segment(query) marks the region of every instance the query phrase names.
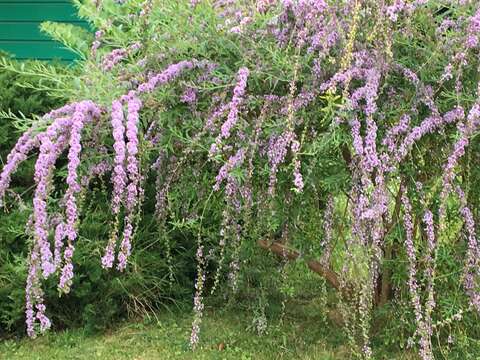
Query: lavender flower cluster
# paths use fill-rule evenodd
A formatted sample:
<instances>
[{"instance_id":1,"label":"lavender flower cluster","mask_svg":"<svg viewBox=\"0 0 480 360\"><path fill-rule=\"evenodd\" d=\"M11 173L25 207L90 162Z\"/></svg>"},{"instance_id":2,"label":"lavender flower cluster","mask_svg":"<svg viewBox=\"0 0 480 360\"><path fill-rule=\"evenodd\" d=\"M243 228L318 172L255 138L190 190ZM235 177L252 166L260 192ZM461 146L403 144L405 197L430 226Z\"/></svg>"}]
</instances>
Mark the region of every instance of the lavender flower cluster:
<instances>
[{"instance_id":1,"label":"lavender flower cluster","mask_svg":"<svg viewBox=\"0 0 480 360\"><path fill-rule=\"evenodd\" d=\"M211 145L210 152L213 155L221 148L222 140L227 140L230 136L232 131L238 120L239 107L241 106L245 94L245 90L247 85L247 81L249 74L249 70L246 68L242 68L238 70L237 78L237 82L233 92L233 96L231 101L229 104L229 112L226 121L222 124L220 133L217 137L214 144Z\"/></svg>"}]
</instances>

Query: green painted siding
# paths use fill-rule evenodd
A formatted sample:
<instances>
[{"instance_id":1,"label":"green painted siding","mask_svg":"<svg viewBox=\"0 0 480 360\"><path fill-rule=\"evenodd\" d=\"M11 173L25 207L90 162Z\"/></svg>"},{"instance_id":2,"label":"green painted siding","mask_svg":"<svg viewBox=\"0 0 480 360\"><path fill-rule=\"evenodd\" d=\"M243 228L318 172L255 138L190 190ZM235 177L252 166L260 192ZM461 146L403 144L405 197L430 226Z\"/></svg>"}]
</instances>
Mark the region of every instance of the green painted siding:
<instances>
[{"instance_id":1,"label":"green painted siding","mask_svg":"<svg viewBox=\"0 0 480 360\"><path fill-rule=\"evenodd\" d=\"M44 60L57 59L69 61L75 59L76 55L70 51L62 47L60 43L53 41L40 31L39 27L41 22L48 21L67 22L87 28L87 24L76 16L76 10L69 0L0 0L0 50L12 54L18 59L39 59Z\"/></svg>"}]
</instances>

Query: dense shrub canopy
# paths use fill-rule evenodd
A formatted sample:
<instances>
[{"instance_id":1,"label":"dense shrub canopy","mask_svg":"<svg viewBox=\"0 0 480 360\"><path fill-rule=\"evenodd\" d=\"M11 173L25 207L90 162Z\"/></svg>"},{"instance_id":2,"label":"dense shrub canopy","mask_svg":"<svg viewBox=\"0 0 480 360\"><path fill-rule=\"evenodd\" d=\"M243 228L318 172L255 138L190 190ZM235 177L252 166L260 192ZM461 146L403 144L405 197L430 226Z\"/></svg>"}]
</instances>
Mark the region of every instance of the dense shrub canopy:
<instances>
[{"instance_id":1,"label":"dense shrub canopy","mask_svg":"<svg viewBox=\"0 0 480 360\"><path fill-rule=\"evenodd\" d=\"M78 3L81 12L97 29L91 48L83 51L82 71L63 89L72 102L33 122L10 154L0 176L0 197L8 208L14 198L7 192L12 174L30 152L37 150L34 179L33 211L26 229L32 238L26 294L27 331L31 336L50 327L43 299L41 281L57 274L59 293L69 293L74 274L73 251L79 247L84 206L94 194L94 179L109 179L111 184L103 189L112 203L108 218L110 231L101 260L102 267L124 270L135 247L135 238L153 212L160 234L181 229L195 245L197 266L191 346L198 344L204 296L219 287L225 271L230 294L239 290L242 268L258 244L288 258L299 256L290 248L297 248L312 268L337 289L348 334L366 359L372 356L370 332L371 311L406 292L415 320L414 340L423 359L434 358L431 336L440 332L441 322L459 319L465 311L480 312L478 247L476 229L479 196L475 184L478 178L478 128L480 124L479 82L480 10L476 1L369 1L286 0L282 1L139 1ZM444 277L462 283L464 296L448 319L443 317L439 280ZM174 278L171 243L166 241L166 261ZM455 260L454 277L444 259L447 253ZM59 36L63 27L50 25L52 34ZM73 46L83 41L62 37ZM147 196L153 188L155 199ZM216 263L213 273L208 263Z\"/></svg>"}]
</instances>

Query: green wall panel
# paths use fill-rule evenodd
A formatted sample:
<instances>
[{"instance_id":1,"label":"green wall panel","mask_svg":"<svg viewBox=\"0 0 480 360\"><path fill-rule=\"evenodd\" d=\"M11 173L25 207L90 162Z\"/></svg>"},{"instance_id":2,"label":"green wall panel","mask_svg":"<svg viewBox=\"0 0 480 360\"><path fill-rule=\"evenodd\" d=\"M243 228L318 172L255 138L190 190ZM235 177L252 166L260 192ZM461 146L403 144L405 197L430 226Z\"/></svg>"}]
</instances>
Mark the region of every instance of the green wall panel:
<instances>
[{"instance_id":1,"label":"green wall panel","mask_svg":"<svg viewBox=\"0 0 480 360\"><path fill-rule=\"evenodd\" d=\"M34 3L32 4L39 3L66 3L70 4L72 2L69 0L0 0L0 3L10 3L14 4L19 3Z\"/></svg>"},{"instance_id":2,"label":"green wall panel","mask_svg":"<svg viewBox=\"0 0 480 360\"><path fill-rule=\"evenodd\" d=\"M0 21L54 21L80 21L76 16L76 9L72 4L64 3L0 3Z\"/></svg>"},{"instance_id":3,"label":"green wall panel","mask_svg":"<svg viewBox=\"0 0 480 360\"><path fill-rule=\"evenodd\" d=\"M23 23L15 22L0 22L0 41L3 40L50 40L47 35L39 31L40 22Z\"/></svg>"},{"instance_id":4,"label":"green wall panel","mask_svg":"<svg viewBox=\"0 0 480 360\"><path fill-rule=\"evenodd\" d=\"M33 58L41 60L59 59L62 60L72 60L76 58L77 55L66 49L62 48L61 44L54 41L26 41L20 42L0 41L0 49L9 53L15 54L15 58L20 59L29 59Z\"/></svg>"},{"instance_id":5,"label":"green wall panel","mask_svg":"<svg viewBox=\"0 0 480 360\"><path fill-rule=\"evenodd\" d=\"M52 59L71 60L77 58L75 54L66 49L62 48L62 45L52 40L46 35L40 32L39 26L42 22L47 21L66 22L88 28L88 24L77 17L77 10L69 0L0 0L0 51L4 51L10 53L19 59L31 59L31 58L48 60Z\"/></svg>"},{"instance_id":6,"label":"green wall panel","mask_svg":"<svg viewBox=\"0 0 480 360\"><path fill-rule=\"evenodd\" d=\"M52 40L47 34L40 32L39 29L41 22L0 22L0 40L31 40ZM80 26L86 29L89 29L88 23L81 22L79 23L73 23L77 26Z\"/></svg>"}]
</instances>

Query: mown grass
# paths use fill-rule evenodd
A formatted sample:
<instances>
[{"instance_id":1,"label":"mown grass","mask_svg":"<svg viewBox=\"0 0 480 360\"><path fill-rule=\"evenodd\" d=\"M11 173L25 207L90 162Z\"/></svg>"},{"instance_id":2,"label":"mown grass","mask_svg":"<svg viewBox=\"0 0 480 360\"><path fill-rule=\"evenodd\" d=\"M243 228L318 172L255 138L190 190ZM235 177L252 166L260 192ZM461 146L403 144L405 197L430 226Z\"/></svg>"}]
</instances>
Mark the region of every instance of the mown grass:
<instances>
[{"instance_id":1,"label":"mown grass","mask_svg":"<svg viewBox=\"0 0 480 360\"><path fill-rule=\"evenodd\" d=\"M156 316L134 322L125 323L107 333L95 334L88 334L82 329L51 333L33 340L25 339L20 341L8 340L0 344L0 359L11 360L61 360L70 359L87 360L98 359L107 360L200 359L236 360L261 359L306 359L335 360L350 359L351 355L345 343L345 338L340 327L332 323L322 321L318 305L314 301L304 305L288 306L282 322L274 318L269 323L268 334L259 337L251 327L253 314L230 308L223 310L209 311L205 314L201 332L201 345L194 353L188 346L192 316L188 311L168 311ZM383 359L416 359L412 355L404 354L389 354L381 357Z\"/></svg>"}]
</instances>

